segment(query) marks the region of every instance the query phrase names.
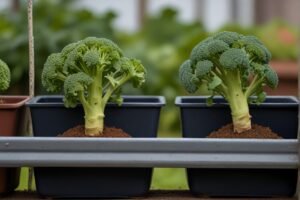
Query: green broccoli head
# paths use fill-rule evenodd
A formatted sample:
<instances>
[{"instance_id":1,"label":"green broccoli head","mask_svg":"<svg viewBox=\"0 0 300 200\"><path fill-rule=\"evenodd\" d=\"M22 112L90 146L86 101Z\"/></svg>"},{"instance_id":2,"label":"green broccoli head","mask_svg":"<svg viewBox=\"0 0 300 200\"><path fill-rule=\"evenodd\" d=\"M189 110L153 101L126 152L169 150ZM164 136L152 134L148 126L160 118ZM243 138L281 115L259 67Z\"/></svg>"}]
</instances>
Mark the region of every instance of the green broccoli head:
<instances>
[{"instance_id":1,"label":"green broccoli head","mask_svg":"<svg viewBox=\"0 0 300 200\"><path fill-rule=\"evenodd\" d=\"M85 113L85 122L86 134L91 135L97 135L102 133L103 127L104 110L109 99L116 101L118 104L122 103L121 92L121 87L126 83L131 83L135 87L140 87L145 81L146 70L139 60L127 58L116 44L108 39L92 37L89 37L80 41L67 45L61 52L50 55L44 65L42 76L42 84L48 91L53 92L64 91L64 102L66 107L75 107L78 103L82 103Z\"/></svg>"},{"instance_id":2,"label":"green broccoli head","mask_svg":"<svg viewBox=\"0 0 300 200\"><path fill-rule=\"evenodd\" d=\"M206 84L207 88L214 94L222 95L228 102L232 111L233 119L236 131L241 132L251 128L250 116L247 103L250 99L256 103L261 103L265 98L265 94L263 90L264 85L272 88L276 88L278 84L278 78L276 73L268 64L271 58L271 54L258 38L251 36L246 36L233 32L220 32L206 39L195 46L192 51L189 59L182 64L179 70L179 77L183 86L188 92L192 93L196 92L201 84ZM212 100L209 97L208 101Z\"/></svg>"},{"instance_id":3,"label":"green broccoli head","mask_svg":"<svg viewBox=\"0 0 300 200\"><path fill-rule=\"evenodd\" d=\"M7 64L0 59L0 78L1 76L0 81L0 91L4 91L8 89L10 84L11 77L9 68L8 68Z\"/></svg>"},{"instance_id":4,"label":"green broccoli head","mask_svg":"<svg viewBox=\"0 0 300 200\"><path fill-rule=\"evenodd\" d=\"M86 74L82 72L78 72L78 73L69 75L64 82L64 93L65 95L64 102L67 108L68 107L76 107L77 103L78 103L78 99L83 98L84 98L84 93L93 82L93 78Z\"/></svg>"},{"instance_id":5,"label":"green broccoli head","mask_svg":"<svg viewBox=\"0 0 300 200\"><path fill-rule=\"evenodd\" d=\"M63 60L60 53L52 53L47 59L44 65L44 67L42 73L42 85L50 92L57 92L61 90L63 86L64 81L66 77L64 73L63 72Z\"/></svg>"},{"instance_id":6,"label":"green broccoli head","mask_svg":"<svg viewBox=\"0 0 300 200\"><path fill-rule=\"evenodd\" d=\"M180 80L182 84L188 92L193 93L198 89L196 82L199 79L195 80L194 79L196 76L193 75L193 71L192 67L191 62L190 60L186 60L181 66L179 70L179 74Z\"/></svg>"}]
</instances>

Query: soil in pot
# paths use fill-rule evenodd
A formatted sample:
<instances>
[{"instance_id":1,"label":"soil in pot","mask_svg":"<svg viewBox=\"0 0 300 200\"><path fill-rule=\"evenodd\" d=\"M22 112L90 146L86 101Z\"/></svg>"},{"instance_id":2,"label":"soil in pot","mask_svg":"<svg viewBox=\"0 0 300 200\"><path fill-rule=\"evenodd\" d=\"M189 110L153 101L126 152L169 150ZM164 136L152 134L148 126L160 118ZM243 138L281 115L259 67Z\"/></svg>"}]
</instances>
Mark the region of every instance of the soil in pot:
<instances>
[{"instance_id":1,"label":"soil in pot","mask_svg":"<svg viewBox=\"0 0 300 200\"><path fill-rule=\"evenodd\" d=\"M245 131L241 133L237 133L233 131L233 124L228 124L215 131L211 133L206 137L211 138L249 138L272 139L278 139L283 138L278 135L278 134L273 132L269 127L265 127L260 125L254 124L252 124L252 129Z\"/></svg>"},{"instance_id":2,"label":"soil in pot","mask_svg":"<svg viewBox=\"0 0 300 200\"><path fill-rule=\"evenodd\" d=\"M85 133L85 129L84 125L78 125L78 126L71 128L64 132L63 134L59 135L59 137L111 137L126 138L131 137L130 135L125 132L121 129L113 127L104 127L103 134L102 134L98 136L86 136Z\"/></svg>"}]
</instances>

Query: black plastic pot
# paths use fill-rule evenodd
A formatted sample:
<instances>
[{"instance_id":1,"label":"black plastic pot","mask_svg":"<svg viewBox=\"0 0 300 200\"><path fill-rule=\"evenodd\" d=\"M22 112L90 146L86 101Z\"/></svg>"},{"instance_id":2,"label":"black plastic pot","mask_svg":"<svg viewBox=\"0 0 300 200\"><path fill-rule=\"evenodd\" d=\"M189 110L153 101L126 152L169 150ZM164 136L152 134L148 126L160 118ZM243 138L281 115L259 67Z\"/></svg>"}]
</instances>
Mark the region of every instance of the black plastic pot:
<instances>
[{"instance_id":1,"label":"black plastic pot","mask_svg":"<svg viewBox=\"0 0 300 200\"><path fill-rule=\"evenodd\" d=\"M71 168L46 168L36 168L34 169L38 193L42 196L60 198L110 198L139 196L143 195L149 191L152 174L152 168ZM121 128L133 137L140 137L147 138L156 137L159 119L160 109L165 103L164 97L144 96L124 96L124 101L122 106L110 103L107 106L105 112L105 125ZM84 122L83 115L83 110L81 106L71 109L65 108L62 102L62 96L40 96L34 98L26 105L30 107L32 118L34 136L45 137L54 137L68 129Z\"/></svg>"},{"instance_id":2,"label":"black plastic pot","mask_svg":"<svg viewBox=\"0 0 300 200\"><path fill-rule=\"evenodd\" d=\"M188 182L191 192L197 195L222 196L247 196L251 197L280 196L293 196L296 190L297 178L297 169L230 169L222 168L214 169L203 168L199 169L187 169ZM217 96L214 100L214 105L209 108L206 104L206 97L177 97L175 104L181 108L181 116L183 137L190 138L203 138L207 136L213 131L218 129L222 126L232 122L229 107L223 98ZM252 122L261 125L270 127L273 131L278 133L285 139L297 138L298 122L298 100L293 97L282 97L274 96L267 98L265 102L260 105L250 105L250 113L252 116Z\"/></svg>"}]
</instances>

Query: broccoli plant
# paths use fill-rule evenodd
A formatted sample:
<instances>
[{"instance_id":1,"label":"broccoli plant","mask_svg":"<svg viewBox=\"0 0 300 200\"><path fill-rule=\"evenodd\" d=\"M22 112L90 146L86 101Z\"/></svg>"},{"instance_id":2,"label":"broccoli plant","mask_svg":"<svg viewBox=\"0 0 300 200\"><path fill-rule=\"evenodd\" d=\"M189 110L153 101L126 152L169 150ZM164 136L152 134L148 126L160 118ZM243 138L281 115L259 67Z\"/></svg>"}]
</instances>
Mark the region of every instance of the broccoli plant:
<instances>
[{"instance_id":1,"label":"broccoli plant","mask_svg":"<svg viewBox=\"0 0 300 200\"><path fill-rule=\"evenodd\" d=\"M278 84L278 77L276 73L268 64L271 58L271 55L267 48L254 36L246 36L233 32L220 32L206 39L195 46L192 51L189 59L182 64L179 70L180 81L186 90L190 93L196 92L200 84L206 84L208 89L212 92L212 96L207 99L207 104L212 104L212 97L217 94L222 96L228 101L231 111L234 131L239 133L251 129L251 118L249 111L248 103L254 102L258 104L264 101L266 95L262 88L266 85L272 88L276 88Z\"/></svg>"},{"instance_id":2,"label":"broccoli plant","mask_svg":"<svg viewBox=\"0 0 300 200\"><path fill-rule=\"evenodd\" d=\"M121 86L127 82L131 82L134 87L139 87L145 82L145 69L139 60L127 58L123 54L120 48L110 40L102 38L89 37L85 39L68 45L59 53L54 53L49 56L45 62L42 74L42 84L48 91L53 92L64 91L64 103L66 107L74 107L80 102L83 107L85 115L85 134L91 136L102 135L104 126L104 110L110 98L119 104L123 103L120 94Z\"/></svg>"},{"instance_id":3,"label":"broccoli plant","mask_svg":"<svg viewBox=\"0 0 300 200\"><path fill-rule=\"evenodd\" d=\"M4 62L0 59L0 92L3 91L7 90L9 86L10 82L10 71L6 63Z\"/></svg>"}]
</instances>

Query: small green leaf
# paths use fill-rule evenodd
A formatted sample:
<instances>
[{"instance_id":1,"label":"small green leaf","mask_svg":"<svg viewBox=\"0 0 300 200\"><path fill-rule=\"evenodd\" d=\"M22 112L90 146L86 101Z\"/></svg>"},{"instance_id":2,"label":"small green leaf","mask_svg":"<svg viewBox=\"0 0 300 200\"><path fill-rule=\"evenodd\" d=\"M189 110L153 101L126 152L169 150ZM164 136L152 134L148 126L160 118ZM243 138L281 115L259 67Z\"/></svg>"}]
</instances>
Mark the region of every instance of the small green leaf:
<instances>
[{"instance_id":1,"label":"small green leaf","mask_svg":"<svg viewBox=\"0 0 300 200\"><path fill-rule=\"evenodd\" d=\"M215 76L214 76L211 81L212 82L208 83L208 88L209 90L213 90L217 87L222 84L222 81L219 77Z\"/></svg>"},{"instance_id":2,"label":"small green leaf","mask_svg":"<svg viewBox=\"0 0 300 200\"><path fill-rule=\"evenodd\" d=\"M266 94L261 87L258 92L257 91L256 96L252 96L249 100L250 103L254 104L259 105L263 102L264 102L266 98Z\"/></svg>"},{"instance_id":3,"label":"small green leaf","mask_svg":"<svg viewBox=\"0 0 300 200\"><path fill-rule=\"evenodd\" d=\"M257 104L258 105L263 102L265 101L266 97L266 93L262 91L262 92L257 95L256 105Z\"/></svg>"},{"instance_id":4,"label":"small green leaf","mask_svg":"<svg viewBox=\"0 0 300 200\"><path fill-rule=\"evenodd\" d=\"M106 75L105 78L109 81L112 86L113 87L117 87L115 86L119 83L118 82L112 75Z\"/></svg>"},{"instance_id":5,"label":"small green leaf","mask_svg":"<svg viewBox=\"0 0 300 200\"><path fill-rule=\"evenodd\" d=\"M209 97L206 99L206 102L207 106L212 106L213 104L213 95Z\"/></svg>"},{"instance_id":6,"label":"small green leaf","mask_svg":"<svg viewBox=\"0 0 300 200\"><path fill-rule=\"evenodd\" d=\"M118 88L110 98L110 101L113 102L117 103L119 107L120 106L121 106L123 102L123 99L121 95L121 88L119 88L119 90Z\"/></svg>"}]
</instances>

